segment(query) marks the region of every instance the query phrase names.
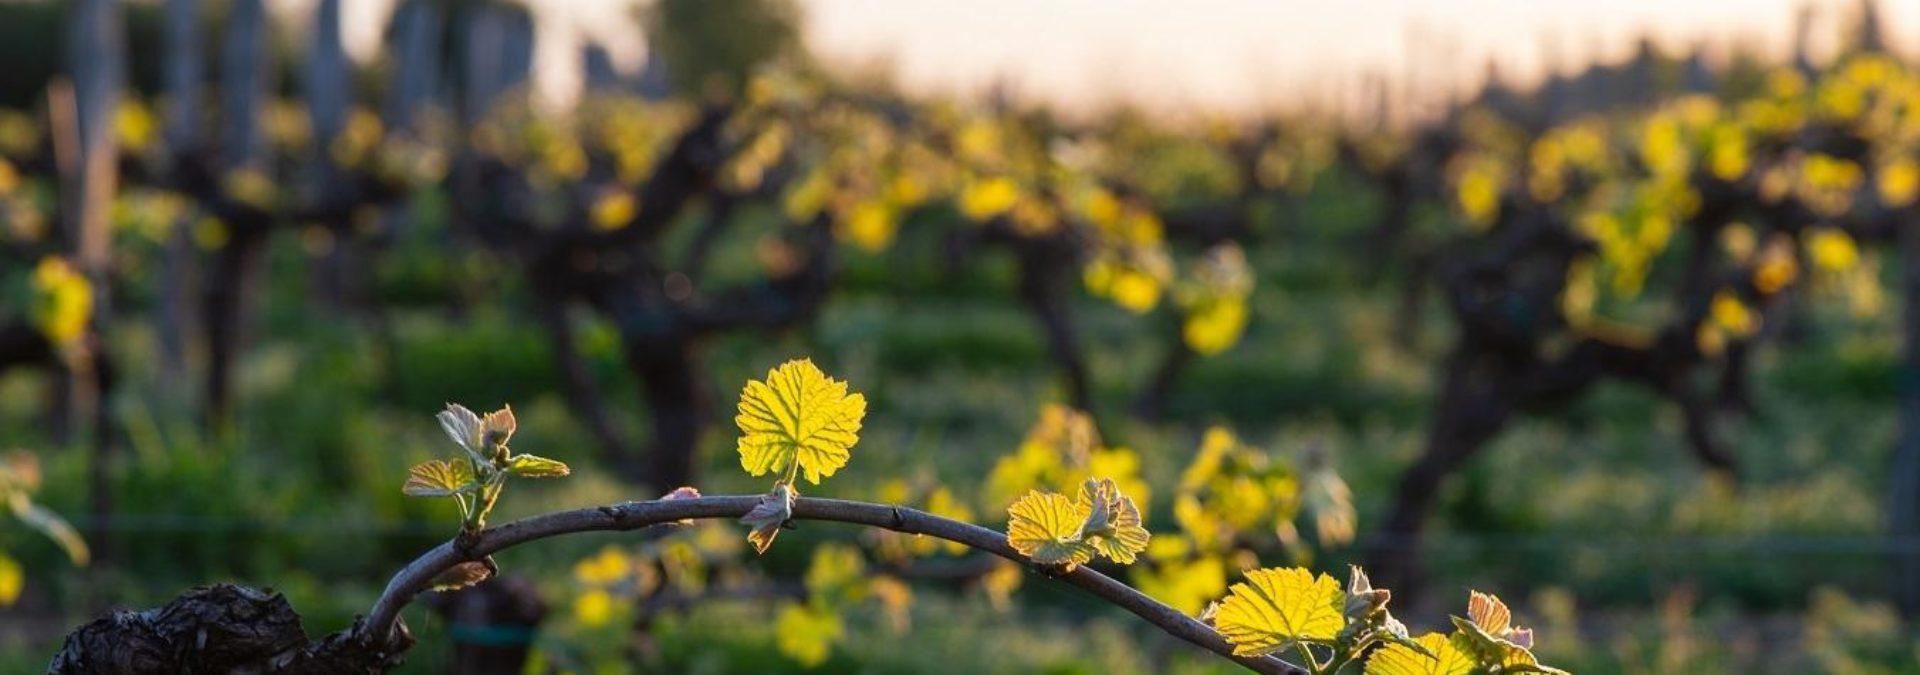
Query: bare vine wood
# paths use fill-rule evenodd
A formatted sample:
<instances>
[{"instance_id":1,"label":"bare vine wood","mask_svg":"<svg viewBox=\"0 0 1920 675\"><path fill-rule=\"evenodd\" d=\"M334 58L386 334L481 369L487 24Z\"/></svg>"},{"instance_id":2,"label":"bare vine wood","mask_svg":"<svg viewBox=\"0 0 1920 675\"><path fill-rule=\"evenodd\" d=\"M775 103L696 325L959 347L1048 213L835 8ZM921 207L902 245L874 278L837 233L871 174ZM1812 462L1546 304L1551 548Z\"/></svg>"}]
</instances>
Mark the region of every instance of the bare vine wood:
<instances>
[{"instance_id":1,"label":"bare vine wood","mask_svg":"<svg viewBox=\"0 0 1920 675\"><path fill-rule=\"evenodd\" d=\"M381 651L383 642L408 638L399 613L441 573L458 564L483 559L492 554L519 545L570 534L598 531L632 531L688 519L741 518L761 500L754 495L632 502L551 513L519 520L444 543L415 559L393 577L365 619L356 624L347 640ZM1307 671L1278 657L1246 657L1233 655L1233 646L1208 625L1090 567L1080 566L1069 571L1041 570L1044 575L1076 587L1132 613L1173 636L1234 661L1255 672L1271 675L1302 675ZM1010 546L1002 532L900 506L831 499L799 498L793 504L793 519L850 523L939 538L1023 564L1029 561Z\"/></svg>"}]
</instances>

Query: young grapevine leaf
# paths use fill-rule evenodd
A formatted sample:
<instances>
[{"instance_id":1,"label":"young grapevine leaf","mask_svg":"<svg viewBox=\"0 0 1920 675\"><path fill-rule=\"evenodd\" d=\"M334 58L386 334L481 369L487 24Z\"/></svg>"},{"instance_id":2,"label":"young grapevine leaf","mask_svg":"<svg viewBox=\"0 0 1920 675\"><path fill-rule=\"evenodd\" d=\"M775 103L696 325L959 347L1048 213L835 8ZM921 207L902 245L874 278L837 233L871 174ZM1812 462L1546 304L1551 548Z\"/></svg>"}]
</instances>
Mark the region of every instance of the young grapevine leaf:
<instances>
[{"instance_id":1,"label":"young grapevine leaf","mask_svg":"<svg viewBox=\"0 0 1920 675\"><path fill-rule=\"evenodd\" d=\"M1445 634L1429 633L1413 640L1417 645L1431 654L1424 654L1409 645L1390 642L1374 652L1367 660L1364 671L1365 675L1467 675L1477 665L1472 657L1460 649Z\"/></svg>"},{"instance_id":2,"label":"young grapevine leaf","mask_svg":"<svg viewBox=\"0 0 1920 675\"><path fill-rule=\"evenodd\" d=\"M1124 565L1133 563L1139 553L1144 552L1149 544L1150 534L1143 526L1140 513L1133 501L1120 493L1112 479L1089 479L1082 485L1077 506L1089 514L1082 528L1082 538L1092 545L1100 555Z\"/></svg>"},{"instance_id":3,"label":"young grapevine leaf","mask_svg":"<svg viewBox=\"0 0 1920 675\"><path fill-rule=\"evenodd\" d=\"M1354 565L1350 567L1350 577L1347 598L1344 610L1349 621L1362 621L1376 612L1384 609L1391 598L1391 593L1387 588L1376 589L1372 587L1370 579L1359 566Z\"/></svg>"},{"instance_id":4,"label":"young grapevine leaf","mask_svg":"<svg viewBox=\"0 0 1920 675\"><path fill-rule=\"evenodd\" d=\"M759 503L740 519L741 523L748 525L752 528L748 536L757 553L764 554L786 522L791 519L793 492L785 483L776 485L774 491L761 496Z\"/></svg>"},{"instance_id":5,"label":"young grapevine leaf","mask_svg":"<svg viewBox=\"0 0 1920 675\"><path fill-rule=\"evenodd\" d=\"M570 469L568 465L560 461L532 455L521 454L512 456L508 469L517 476L537 478L548 477L562 477L570 475Z\"/></svg>"},{"instance_id":6,"label":"young grapevine leaf","mask_svg":"<svg viewBox=\"0 0 1920 675\"><path fill-rule=\"evenodd\" d=\"M433 497L442 496L451 496L468 492L477 487L470 463L461 461L429 460L411 468L406 482L403 487L403 493L409 496Z\"/></svg>"},{"instance_id":7,"label":"young grapevine leaf","mask_svg":"<svg viewBox=\"0 0 1920 675\"><path fill-rule=\"evenodd\" d=\"M765 381L749 381L742 393L736 421L742 432L738 445L742 466L754 476L783 471L789 476L801 469L809 482L818 484L822 476L830 476L848 461L851 447L856 443L866 408L865 396L847 391L847 383L830 378L806 358L787 362L769 372Z\"/></svg>"},{"instance_id":8,"label":"young grapevine leaf","mask_svg":"<svg viewBox=\"0 0 1920 675\"><path fill-rule=\"evenodd\" d=\"M445 410L435 415L443 430L452 440L466 451L474 462L485 462L486 458L480 450L482 421L480 417L462 405L448 403Z\"/></svg>"},{"instance_id":9,"label":"young grapevine leaf","mask_svg":"<svg viewBox=\"0 0 1920 675\"><path fill-rule=\"evenodd\" d=\"M1008 542L1016 550L1042 565L1061 565L1069 568L1090 561L1097 550L1079 537L1080 529L1088 514L1080 509L1072 500L1063 495L1033 491L1015 502L1009 509Z\"/></svg>"},{"instance_id":10,"label":"young grapevine leaf","mask_svg":"<svg viewBox=\"0 0 1920 675\"><path fill-rule=\"evenodd\" d=\"M1540 664L1528 647L1490 633L1474 622L1460 617L1452 617L1456 629L1455 638L1462 649L1473 655L1482 666L1499 668L1500 672L1515 673L1525 672L1548 673L1559 673L1563 671Z\"/></svg>"},{"instance_id":11,"label":"young grapevine leaf","mask_svg":"<svg viewBox=\"0 0 1920 675\"><path fill-rule=\"evenodd\" d=\"M1235 646L1234 653L1241 656L1260 656L1272 654L1302 642L1327 642L1333 640L1345 625L1343 613L1345 598L1338 582L1324 573L1316 576L1304 568L1266 568L1247 571L1245 583L1234 584L1215 615L1216 628Z\"/></svg>"},{"instance_id":12,"label":"young grapevine leaf","mask_svg":"<svg viewBox=\"0 0 1920 675\"><path fill-rule=\"evenodd\" d=\"M1472 623L1486 633L1499 637L1505 637L1508 632L1515 629L1511 624L1511 612L1505 604L1495 596L1477 591L1470 591L1470 599L1468 609L1468 617ZM1528 642L1530 647L1530 631L1527 631Z\"/></svg>"},{"instance_id":13,"label":"young grapevine leaf","mask_svg":"<svg viewBox=\"0 0 1920 675\"><path fill-rule=\"evenodd\" d=\"M503 405L501 409L487 414L481 419L479 445L475 450L487 454L505 446L517 429L517 421L510 406Z\"/></svg>"},{"instance_id":14,"label":"young grapevine leaf","mask_svg":"<svg viewBox=\"0 0 1920 675\"><path fill-rule=\"evenodd\" d=\"M538 477L556 477L569 475L568 466L556 460L530 455L515 455L508 446L518 424L510 405L481 416L461 405L449 403L436 417L442 429L466 454L465 461L432 460L411 468L402 493L412 496L452 496L458 501L463 515L462 531L474 532L485 528L487 517L497 503L509 476Z\"/></svg>"},{"instance_id":15,"label":"young grapevine leaf","mask_svg":"<svg viewBox=\"0 0 1920 675\"><path fill-rule=\"evenodd\" d=\"M1533 637L1532 630L1512 625L1510 609L1495 596L1475 591L1470 594L1468 618L1452 617L1456 629L1455 638L1462 649L1474 656L1481 666L1495 668L1507 673L1533 672L1540 673L1560 673L1564 671L1541 665L1531 651Z\"/></svg>"}]
</instances>

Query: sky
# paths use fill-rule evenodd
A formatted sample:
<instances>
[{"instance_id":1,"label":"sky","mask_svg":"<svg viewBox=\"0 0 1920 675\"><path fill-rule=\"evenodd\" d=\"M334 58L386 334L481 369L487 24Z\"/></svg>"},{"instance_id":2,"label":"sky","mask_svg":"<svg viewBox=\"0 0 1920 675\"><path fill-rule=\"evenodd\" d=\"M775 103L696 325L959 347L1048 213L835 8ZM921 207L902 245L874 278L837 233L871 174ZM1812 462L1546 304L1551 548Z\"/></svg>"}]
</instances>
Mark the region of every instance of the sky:
<instances>
[{"instance_id":1,"label":"sky","mask_svg":"<svg viewBox=\"0 0 1920 675\"><path fill-rule=\"evenodd\" d=\"M1537 79L1554 62L1572 64L1624 57L1643 32L1676 49L1702 44L1720 54L1740 41L1785 54L1797 7L1814 9L1816 47L1827 48L1859 6L1854 0L1185 0L799 0L806 11L808 44L831 63L864 66L882 62L911 90L977 92L998 83L1065 108L1089 108L1120 100L1160 109L1245 111L1357 97L1369 72L1412 86L1413 95L1428 99L1478 83L1491 59L1506 77L1523 82ZM644 41L631 19L633 0L540 0L529 3L537 23L536 93L562 103L579 90L578 44L591 39L607 45L617 64L633 69L645 59ZM348 49L362 58L374 53L393 0L343 0ZM1882 0L1882 13L1896 51L1920 52L1920 3ZM270 0L281 16L307 15L315 0Z\"/></svg>"}]
</instances>

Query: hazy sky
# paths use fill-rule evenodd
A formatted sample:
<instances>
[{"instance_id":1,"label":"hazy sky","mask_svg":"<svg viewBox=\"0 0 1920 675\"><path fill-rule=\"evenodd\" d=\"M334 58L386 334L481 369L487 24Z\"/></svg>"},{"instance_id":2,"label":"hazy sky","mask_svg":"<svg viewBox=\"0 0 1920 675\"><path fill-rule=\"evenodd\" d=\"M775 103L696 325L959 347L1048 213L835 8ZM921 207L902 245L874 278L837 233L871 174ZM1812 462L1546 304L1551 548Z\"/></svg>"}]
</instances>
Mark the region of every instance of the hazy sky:
<instances>
[{"instance_id":1,"label":"hazy sky","mask_svg":"<svg viewBox=\"0 0 1920 675\"><path fill-rule=\"evenodd\" d=\"M1796 7L1815 7L1817 44L1830 44L1846 18L1857 12L1858 0L1215 0L800 0L808 12L809 44L831 60L860 63L888 60L903 82L915 88L977 90L1002 79L1019 91L1071 106L1119 98L1170 108L1249 108L1356 91L1361 72L1380 72L1398 79L1410 76L1432 93L1478 79L1489 58L1500 62L1505 73L1522 79L1539 75L1553 50L1564 64L1625 55L1636 35L1648 31L1670 46L1704 43L1722 51L1737 40L1754 41L1784 53ZM635 66L644 58L644 46L630 19L632 0L537 0L526 3L536 11L540 43L536 60L543 96L565 99L578 87L577 45L582 38L604 41L622 65ZM363 56L377 48L381 26L394 0L344 0L350 49ZM1920 3L1882 1L1882 11L1896 47L1920 46ZM314 0L271 0L289 17L305 14Z\"/></svg>"}]
</instances>

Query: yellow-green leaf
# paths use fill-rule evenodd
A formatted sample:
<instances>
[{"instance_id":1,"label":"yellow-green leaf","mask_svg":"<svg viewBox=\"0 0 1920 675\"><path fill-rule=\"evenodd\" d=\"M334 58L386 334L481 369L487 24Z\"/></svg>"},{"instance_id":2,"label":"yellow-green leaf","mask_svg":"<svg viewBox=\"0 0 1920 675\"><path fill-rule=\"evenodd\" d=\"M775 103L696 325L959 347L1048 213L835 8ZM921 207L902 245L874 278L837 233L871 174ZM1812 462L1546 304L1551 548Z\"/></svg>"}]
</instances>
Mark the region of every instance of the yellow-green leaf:
<instances>
[{"instance_id":1,"label":"yellow-green leaf","mask_svg":"<svg viewBox=\"0 0 1920 675\"><path fill-rule=\"evenodd\" d=\"M1413 640L1421 647L1432 653L1432 657L1409 646L1390 642L1374 652L1368 659L1364 671L1365 675L1466 675L1473 670L1475 663L1472 657L1460 649L1445 634L1429 633Z\"/></svg>"},{"instance_id":2,"label":"yellow-green leaf","mask_svg":"<svg viewBox=\"0 0 1920 675\"><path fill-rule=\"evenodd\" d=\"M830 476L849 461L851 447L856 443L866 408L864 395L847 392L847 383L830 378L807 359L798 359L770 370L765 381L749 381L742 393L736 422L743 433L737 444L743 468L756 477L770 472L791 472L795 463L809 481L817 485L823 476Z\"/></svg>"},{"instance_id":3,"label":"yellow-green leaf","mask_svg":"<svg viewBox=\"0 0 1920 675\"><path fill-rule=\"evenodd\" d=\"M1315 575L1302 568L1264 568L1247 571L1245 583L1234 584L1215 617L1216 627L1235 647L1234 654L1244 656L1268 655L1302 642L1325 642L1333 640L1345 625L1343 610L1345 597L1338 582L1326 574Z\"/></svg>"},{"instance_id":4,"label":"yellow-green leaf","mask_svg":"<svg viewBox=\"0 0 1920 675\"><path fill-rule=\"evenodd\" d=\"M837 614L798 604L790 604L782 609L776 621L776 632L777 646L780 652L804 666L811 668L822 664L831 653L833 644L844 636L844 628Z\"/></svg>"},{"instance_id":5,"label":"yellow-green leaf","mask_svg":"<svg viewBox=\"0 0 1920 675\"><path fill-rule=\"evenodd\" d=\"M1031 491L1009 507L1008 542L1012 547L1038 564L1070 567L1088 562L1096 552L1093 546L1081 540L1079 533L1089 514L1064 495Z\"/></svg>"},{"instance_id":6,"label":"yellow-green leaf","mask_svg":"<svg viewBox=\"0 0 1920 675\"><path fill-rule=\"evenodd\" d=\"M477 486L471 467L466 461L429 460L409 469L409 476L403 487L403 493L410 496L450 496L466 492Z\"/></svg>"},{"instance_id":7,"label":"yellow-green leaf","mask_svg":"<svg viewBox=\"0 0 1920 675\"><path fill-rule=\"evenodd\" d=\"M1082 486L1077 507L1089 514L1082 529L1086 540L1102 556L1124 565L1133 563L1139 553L1144 552L1149 544L1150 533L1144 528L1139 510L1131 499L1121 494L1113 479L1088 479Z\"/></svg>"},{"instance_id":8,"label":"yellow-green leaf","mask_svg":"<svg viewBox=\"0 0 1920 675\"><path fill-rule=\"evenodd\" d=\"M1528 672L1543 673L1559 673L1563 671L1540 664L1527 645L1520 644L1509 638L1516 637L1526 640L1530 646L1531 631L1510 629L1503 636L1490 633L1477 621L1457 617L1451 617L1457 631L1454 635L1457 645L1464 651L1474 656L1479 665L1490 668L1498 667L1501 672L1512 673ZM1483 613L1481 617L1491 625L1497 625L1497 615Z\"/></svg>"},{"instance_id":9,"label":"yellow-green leaf","mask_svg":"<svg viewBox=\"0 0 1920 675\"><path fill-rule=\"evenodd\" d=\"M509 465L509 470L517 476L528 477L563 477L570 474L569 466L562 462L555 460L527 454L514 455Z\"/></svg>"}]
</instances>

